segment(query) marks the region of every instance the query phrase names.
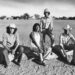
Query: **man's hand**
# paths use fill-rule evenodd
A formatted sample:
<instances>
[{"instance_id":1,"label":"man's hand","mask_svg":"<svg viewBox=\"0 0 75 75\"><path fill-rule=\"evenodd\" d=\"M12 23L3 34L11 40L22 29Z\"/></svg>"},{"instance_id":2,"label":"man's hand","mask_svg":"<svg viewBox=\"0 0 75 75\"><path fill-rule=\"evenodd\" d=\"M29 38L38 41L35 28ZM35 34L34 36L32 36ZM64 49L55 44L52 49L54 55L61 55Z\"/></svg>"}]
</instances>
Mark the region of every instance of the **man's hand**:
<instances>
[{"instance_id":1,"label":"man's hand","mask_svg":"<svg viewBox=\"0 0 75 75\"><path fill-rule=\"evenodd\" d=\"M38 49L39 49L42 54L43 52L43 51L39 46Z\"/></svg>"},{"instance_id":2,"label":"man's hand","mask_svg":"<svg viewBox=\"0 0 75 75\"><path fill-rule=\"evenodd\" d=\"M15 54L15 52L17 49L19 45L15 46L17 47L12 51L12 54Z\"/></svg>"}]
</instances>

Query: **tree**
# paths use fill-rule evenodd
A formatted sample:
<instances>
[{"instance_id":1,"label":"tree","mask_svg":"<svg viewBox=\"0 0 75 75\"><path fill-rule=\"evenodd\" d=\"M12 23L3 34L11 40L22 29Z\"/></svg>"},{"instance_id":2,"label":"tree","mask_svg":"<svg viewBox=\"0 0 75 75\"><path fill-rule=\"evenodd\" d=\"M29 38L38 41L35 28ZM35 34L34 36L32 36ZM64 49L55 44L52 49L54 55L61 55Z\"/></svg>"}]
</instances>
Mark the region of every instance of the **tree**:
<instances>
[{"instance_id":1,"label":"tree","mask_svg":"<svg viewBox=\"0 0 75 75\"><path fill-rule=\"evenodd\" d=\"M34 15L35 19L40 19L40 15L38 14L36 14Z\"/></svg>"},{"instance_id":2,"label":"tree","mask_svg":"<svg viewBox=\"0 0 75 75\"><path fill-rule=\"evenodd\" d=\"M30 17L31 16L27 13L26 13L22 16L24 20L25 19L29 19Z\"/></svg>"},{"instance_id":3,"label":"tree","mask_svg":"<svg viewBox=\"0 0 75 75\"><path fill-rule=\"evenodd\" d=\"M1 16L0 19L2 19L2 20L6 18L6 16Z\"/></svg>"}]
</instances>

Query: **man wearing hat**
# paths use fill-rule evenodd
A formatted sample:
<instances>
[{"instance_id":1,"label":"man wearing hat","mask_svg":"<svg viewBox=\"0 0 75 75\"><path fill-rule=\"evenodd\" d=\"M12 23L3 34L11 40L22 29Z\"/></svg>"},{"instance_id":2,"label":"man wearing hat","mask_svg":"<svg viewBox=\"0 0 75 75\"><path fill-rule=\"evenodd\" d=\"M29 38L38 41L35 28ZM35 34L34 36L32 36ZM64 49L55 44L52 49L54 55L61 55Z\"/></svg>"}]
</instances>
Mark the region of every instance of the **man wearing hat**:
<instances>
[{"instance_id":1,"label":"man wearing hat","mask_svg":"<svg viewBox=\"0 0 75 75\"><path fill-rule=\"evenodd\" d=\"M13 62L20 66L20 62L22 57L23 49L22 45L21 47L19 41L19 37L17 33L17 28L15 24L10 24L10 25L6 27L6 32L4 33L2 39L3 39L2 43L3 42L4 51L3 52L5 59L6 63L5 66L7 67L9 64L9 60L8 55L9 53L14 54L14 58ZM16 60L17 60L17 61L16 62Z\"/></svg>"},{"instance_id":2,"label":"man wearing hat","mask_svg":"<svg viewBox=\"0 0 75 75\"><path fill-rule=\"evenodd\" d=\"M61 47L61 50L64 56L67 57L65 49L66 50L69 50L67 51L73 50L73 56L72 63L74 63L75 65L75 38L70 31L73 29L68 25L62 29L65 31L60 35L59 43Z\"/></svg>"},{"instance_id":3,"label":"man wearing hat","mask_svg":"<svg viewBox=\"0 0 75 75\"><path fill-rule=\"evenodd\" d=\"M54 36L52 32L53 30L53 20L51 16L50 15L50 11L46 8L44 11L44 16L40 21L41 27L41 31L43 34L43 39L45 43L45 36L48 35L51 40L51 46L55 45L54 44Z\"/></svg>"}]
</instances>

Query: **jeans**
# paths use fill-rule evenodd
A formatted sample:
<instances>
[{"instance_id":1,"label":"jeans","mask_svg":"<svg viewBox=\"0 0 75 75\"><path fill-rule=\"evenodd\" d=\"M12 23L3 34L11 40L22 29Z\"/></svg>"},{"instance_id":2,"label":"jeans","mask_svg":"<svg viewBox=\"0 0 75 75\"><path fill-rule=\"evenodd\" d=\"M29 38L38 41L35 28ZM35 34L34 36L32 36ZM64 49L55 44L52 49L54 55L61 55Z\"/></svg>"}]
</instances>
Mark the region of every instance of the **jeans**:
<instances>
[{"instance_id":1,"label":"jeans","mask_svg":"<svg viewBox=\"0 0 75 75\"><path fill-rule=\"evenodd\" d=\"M54 35L51 33L53 32L48 29L46 29L42 31L43 35L43 40L45 43L45 36L48 35L51 41L51 47L54 43Z\"/></svg>"}]
</instances>

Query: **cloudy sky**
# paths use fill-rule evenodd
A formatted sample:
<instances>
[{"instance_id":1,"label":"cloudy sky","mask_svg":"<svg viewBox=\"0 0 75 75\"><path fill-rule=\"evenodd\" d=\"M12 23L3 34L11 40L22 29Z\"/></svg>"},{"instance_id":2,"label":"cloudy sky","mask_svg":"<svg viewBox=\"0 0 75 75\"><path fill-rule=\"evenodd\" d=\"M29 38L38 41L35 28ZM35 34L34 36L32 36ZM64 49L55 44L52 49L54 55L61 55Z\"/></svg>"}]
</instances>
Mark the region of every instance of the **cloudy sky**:
<instances>
[{"instance_id":1,"label":"cloudy sky","mask_svg":"<svg viewBox=\"0 0 75 75\"><path fill-rule=\"evenodd\" d=\"M50 10L51 14L51 15L59 17L60 16L68 16L66 17L71 16L75 16L75 0L0 0L0 16L4 15L9 16L16 15L20 15L24 13L29 13L31 15L38 14L43 15L43 12L45 8L48 8Z\"/></svg>"}]
</instances>

